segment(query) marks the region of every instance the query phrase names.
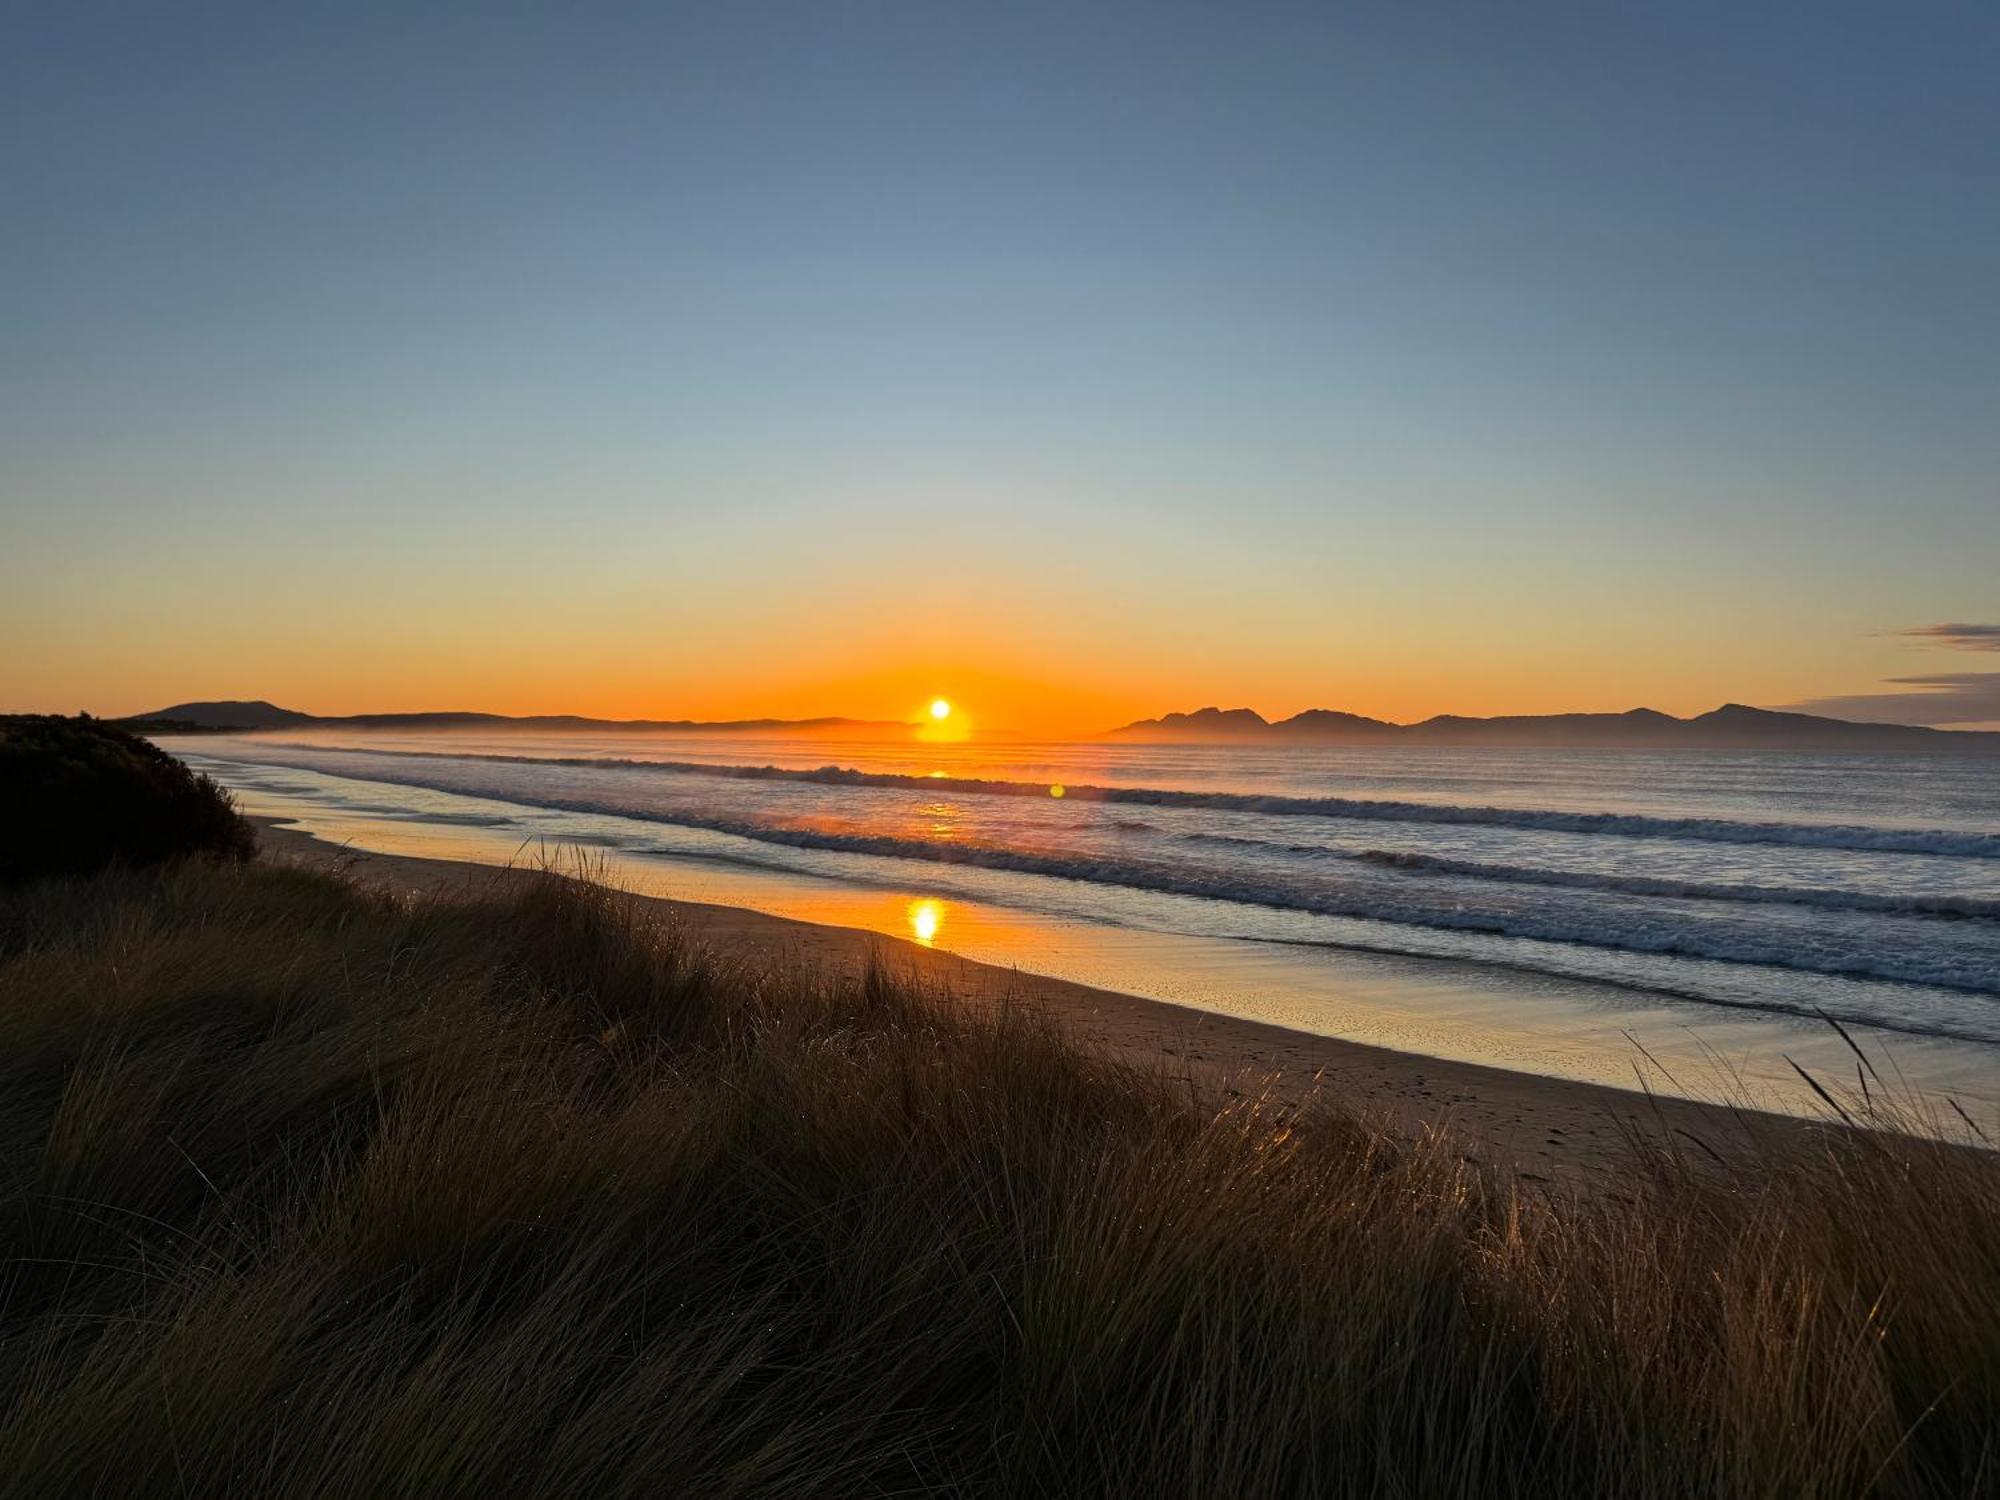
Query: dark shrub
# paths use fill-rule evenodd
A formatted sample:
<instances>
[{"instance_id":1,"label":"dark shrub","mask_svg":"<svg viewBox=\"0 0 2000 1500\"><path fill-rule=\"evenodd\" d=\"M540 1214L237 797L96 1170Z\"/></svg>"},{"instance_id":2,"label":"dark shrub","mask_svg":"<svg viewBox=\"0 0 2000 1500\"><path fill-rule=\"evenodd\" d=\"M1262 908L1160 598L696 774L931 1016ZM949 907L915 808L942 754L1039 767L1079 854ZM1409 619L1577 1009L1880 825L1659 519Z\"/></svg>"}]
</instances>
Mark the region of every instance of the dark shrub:
<instances>
[{"instance_id":1,"label":"dark shrub","mask_svg":"<svg viewBox=\"0 0 2000 1500\"><path fill-rule=\"evenodd\" d=\"M118 860L141 866L196 853L231 860L249 857L255 846L254 830L236 811L226 791L150 743L100 720L53 716L0 716L0 883L89 872Z\"/></svg>"}]
</instances>

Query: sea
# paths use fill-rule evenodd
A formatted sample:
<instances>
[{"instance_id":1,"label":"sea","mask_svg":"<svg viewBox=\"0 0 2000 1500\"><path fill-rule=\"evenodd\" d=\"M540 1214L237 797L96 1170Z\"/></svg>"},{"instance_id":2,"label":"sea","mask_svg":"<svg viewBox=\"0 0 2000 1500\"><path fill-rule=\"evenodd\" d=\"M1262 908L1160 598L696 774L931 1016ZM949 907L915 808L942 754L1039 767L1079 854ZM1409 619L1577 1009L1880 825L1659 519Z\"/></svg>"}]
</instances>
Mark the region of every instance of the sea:
<instances>
[{"instance_id":1,"label":"sea","mask_svg":"<svg viewBox=\"0 0 2000 1500\"><path fill-rule=\"evenodd\" d=\"M235 792L247 809L362 848L499 862L580 847L635 888L871 928L1021 969L1407 1050L1679 1093L1714 1092L1724 1076L1786 1108L1799 1099L1794 1065L1853 1072L1852 1040L1917 1084L1991 1108L2000 1097L2000 759L1747 753L884 741L641 733L362 733L318 729L293 735L166 737L161 743Z\"/></svg>"}]
</instances>

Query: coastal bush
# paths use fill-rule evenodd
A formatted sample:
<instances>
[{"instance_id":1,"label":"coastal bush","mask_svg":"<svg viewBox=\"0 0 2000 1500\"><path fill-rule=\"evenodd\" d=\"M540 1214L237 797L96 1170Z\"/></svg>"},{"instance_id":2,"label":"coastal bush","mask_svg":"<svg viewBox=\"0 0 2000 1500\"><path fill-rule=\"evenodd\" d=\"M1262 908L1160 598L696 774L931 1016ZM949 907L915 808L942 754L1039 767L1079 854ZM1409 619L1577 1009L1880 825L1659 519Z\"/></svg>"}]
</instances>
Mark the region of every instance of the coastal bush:
<instances>
[{"instance_id":1,"label":"coastal bush","mask_svg":"<svg viewBox=\"0 0 2000 1500\"><path fill-rule=\"evenodd\" d=\"M0 715L0 884L55 875L89 873L115 860L141 866L193 854L239 860L254 850L254 833L219 786L144 739L98 719Z\"/></svg>"},{"instance_id":2,"label":"coastal bush","mask_svg":"<svg viewBox=\"0 0 2000 1500\"><path fill-rule=\"evenodd\" d=\"M1321 1103L1205 1102L1163 1078L1072 1047L1042 1017L1008 1005L974 1010L878 969L858 982L701 951L641 902L556 874L516 873L468 895L399 898L298 869L192 863L0 891L0 1496L92 1494L1306 1497L1322 1495L1939 1496L1992 1492L2000 1461L2000 1171L1968 1145L1880 1130L1783 1131L1742 1164L1688 1163L1669 1141L1641 1142L1614 1191L1535 1187L1477 1168L1452 1141L1390 1138Z\"/></svg>"}]
</instances>

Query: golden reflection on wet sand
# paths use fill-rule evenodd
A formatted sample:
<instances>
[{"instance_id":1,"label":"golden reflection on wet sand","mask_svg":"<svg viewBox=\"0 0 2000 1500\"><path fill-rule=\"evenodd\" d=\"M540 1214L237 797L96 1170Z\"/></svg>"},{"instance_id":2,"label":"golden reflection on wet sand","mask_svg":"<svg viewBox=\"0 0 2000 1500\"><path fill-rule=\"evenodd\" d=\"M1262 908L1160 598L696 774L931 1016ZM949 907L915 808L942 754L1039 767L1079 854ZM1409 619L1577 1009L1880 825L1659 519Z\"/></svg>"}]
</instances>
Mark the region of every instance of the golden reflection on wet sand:
<instances>
[{"instance_id":1,"label":"golden reflection on wet sand","mask_svg":"<svg viewBox=\"0 0 2000 1500\"><path fill-rule=\"evenodd\" d=\"M918 899L907 903L906 913L909 929L915 941L927 947L933 946L944 920L945 904L935 899Z\"/></svg>"}]
</instances>

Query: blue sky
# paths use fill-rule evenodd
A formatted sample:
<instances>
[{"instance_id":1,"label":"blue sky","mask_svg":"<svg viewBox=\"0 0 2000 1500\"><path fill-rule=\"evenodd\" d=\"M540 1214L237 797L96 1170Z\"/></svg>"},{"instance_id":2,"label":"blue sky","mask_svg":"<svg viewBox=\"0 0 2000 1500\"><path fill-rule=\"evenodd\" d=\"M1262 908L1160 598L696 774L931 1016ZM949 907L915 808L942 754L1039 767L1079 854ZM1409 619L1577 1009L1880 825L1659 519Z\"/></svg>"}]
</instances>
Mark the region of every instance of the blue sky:
<instances>
[{"instance_id":1,"label":"blue sky","mask_svg":"<svg viewBox=\"0 0 2000 1500\"><path fill-rule=\"evenodd\" d=\"M1875 699L1871 714L1922 718L1935 694L2000 721L2000 678L1926 624L2000 621L2000 13L1991 6L1280 6L164 7L14 6L0 68L0 640L34 648L7 706L127 707L227 690L355 709L438 705L703 711L903 692L902 677L979 676L997 695L1152 711L1216 697L1391 713Z\"/></svg>"}]
</instances>

